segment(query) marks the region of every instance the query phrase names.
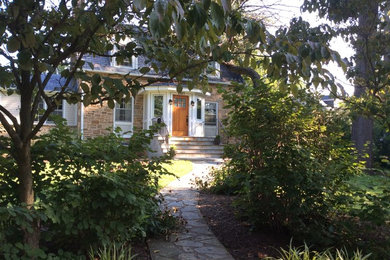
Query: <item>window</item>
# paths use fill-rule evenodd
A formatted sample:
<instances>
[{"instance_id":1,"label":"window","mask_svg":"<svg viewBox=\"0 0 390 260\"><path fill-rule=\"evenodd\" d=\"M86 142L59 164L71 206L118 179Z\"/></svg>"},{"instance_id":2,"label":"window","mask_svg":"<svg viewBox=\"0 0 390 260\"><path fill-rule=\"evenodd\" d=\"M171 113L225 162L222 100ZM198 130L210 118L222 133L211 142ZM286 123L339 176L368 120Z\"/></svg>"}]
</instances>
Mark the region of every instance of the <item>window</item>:
<instances>
[{"instance_id":1,"label":"window","mask_svg":"<svg viewBox=\"0 0 390 260\"><path fill-rule=\"evenodd\" d=\"M113 66L130 68L133 69L137 69L138 67L138 62L137 57L133 56L131 58L127 57L128 58L117 57L113 57ZM117 52L121 50L125 50L126 46L126 45L132 40L128 39L124 41L119 42L120 46L118 49L115 45L114 48L113 53Z\"/></svg>"},{"instance_id":2,"label":"window","mask_svg":"<svg viewBox=\"0 0 390 260\"><path fill-rule=\"evenodd\" d=\"M200 99L197 99L196 105L197 109L197 117L195 117L199 120L203 119L202 118L202 103Z\"/></svg>"},{"instance_id":3,"label":"window","mask_svg":"<svg viewBox=\"0 0 390 260\"><path fill-rule=\"evenodd\" d=\"M156 118L162 118L163 116L163 96L159 95L155 95L154 98L154 103L153 116Z\"/></svg>"},{"instance_id":4,"label":"window","mask_svg":"<svg viewBox=\"0 0 390 260\"><path fill-rule=\"evenodd\" d=\"M207 74L209 77L218 78L220 77L220 64L214 61L213 62L209 62L207 70Z\"/></svg>"},{"instance_id":5,"label":"window","mask_svg":"<svg viewBox=\"0 0 390 260\"><path fill-rule=\"evenodd\" d=\"M58 116L63 117L63 102L61 102L50 115L46 121L44 122L48 124L52 124L54 123L53 118L53 116ZM46 102L42 99L41 99L38 104L38 112L35 121L38 122L42 117L45 111L46 109L47 111L47 106Z\"/></svg>"},{"instance_id":6,"label":"window","mask_svg":"<svg viewBox=\"0 0 390 260\"><path fill-rule=\"evenodd\" d=\"M217 126L217 103L215 102L206 102L205 105L205 125Z\"/></svg>"},{"instance_id":7,"label":"window","mask_svg":"<svg viewBox=\"0 0 390 260\"><path fill-rule=\"evenodd\" d=\"M176 98L175 97L174 102L175 107L181 107L186 108L186 98Z\"/></svg>"},{"instance_id":8,"label":"window","mask_svg":"<svg viewBox=\"0 0 390 260\"><path fill-rule=\"evenodd\" d=\"M132 121L132 102L128 102L126 103L123 99L121 103L116 103L115 108L115 121L118 122L127 122L131 123Z\"/></svg>"},{"instance_id":9,"label":"window","mask_svg":"<svg viewBox=\"0 0 390 260\"><path fill-rule=\"evenodd\" d=\"M133 98L132 98L128 101L130 102L125 102L124 98L120 103L115 103L114 114L114 130L119 127L121 129L120 134L124 137L129 137L131 136L131 132L133 129Z\"/></svg>"}]
</instances>

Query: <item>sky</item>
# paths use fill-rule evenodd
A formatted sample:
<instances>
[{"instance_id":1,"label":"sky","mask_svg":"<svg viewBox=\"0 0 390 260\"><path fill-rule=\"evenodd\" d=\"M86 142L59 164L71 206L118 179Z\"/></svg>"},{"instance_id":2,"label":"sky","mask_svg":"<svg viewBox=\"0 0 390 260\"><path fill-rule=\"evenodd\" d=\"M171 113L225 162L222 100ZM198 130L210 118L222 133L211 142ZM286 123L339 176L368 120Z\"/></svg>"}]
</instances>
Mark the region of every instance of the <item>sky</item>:
<instances>
[{"instance_id":1,"label":"sky","mask_svg":"<svg viewBox=\"0 0 390 260\"><path fill-rule=\"evenodd\" d=\"M262 4L267 6L268 13L267 16L270 15L271 20L275 21L275 25L270 27L269 25L269 30L272 32L281 26L288 25L290 20L294 17L302 16L303 19L309 22L311 26L315 26L324 23L330 24L330 22L324 19L320 19L315 13L301 12L300 7L303 3L303 0L250 0L250 4L256 5L260 5ZM344 86L345 90L349 95L353 95L353 86L346 78L342 69L335 64L328 64L327 68L335 77L337 82ZM342 58L349 58L354 54L354 50L342 39L339 37L332 40L330 47L334 50L339 52Z\"/></svg>"}]
</instances>

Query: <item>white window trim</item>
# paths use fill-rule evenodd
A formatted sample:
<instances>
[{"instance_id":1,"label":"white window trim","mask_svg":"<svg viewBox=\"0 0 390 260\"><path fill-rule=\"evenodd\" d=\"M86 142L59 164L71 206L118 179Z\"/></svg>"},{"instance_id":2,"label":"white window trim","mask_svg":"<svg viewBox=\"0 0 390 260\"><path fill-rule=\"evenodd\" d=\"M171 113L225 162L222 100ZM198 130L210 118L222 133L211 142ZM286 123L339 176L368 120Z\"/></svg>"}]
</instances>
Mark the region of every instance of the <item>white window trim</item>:
<instances>
[{"instance_id":1,"label":"white window trim","mask_svg":"<svg viewBox=\"0 0 390 260\"><path fill-rule=\"evenodd\" d=\"M60 101L62 102L62 113L61 117L66 120L65 106L64 102L66 101L64 100ZM49 119L45 120L44 125L53 126L56 124L52 121L46 121ZM44 110L47 110L47 104L45 100L43 100L44 108ZM34 123L38 123L39 121L34 120Z\"/></svg>"},{"instance_id":2,"label":"white window trim","mask_svg":"<svg viewBox=\"0 0 390 260\"><path fill-rule=\"evenodd\" d=\"M112 66L121 68L132 69L138 69L138 59L136 56L132 56L132 66L128 66L119 64L117 64L116 59L116 57L113 57L111 63ZM128 38L124 40L121 40L119 43L119 44L124 46L129 42L132 40ZM114 47L110 54L112 54L116 53L118 50L118 49L115 44Z\"/></svg>"},{"instance_id":3,"label":"white window trim","mask_svg":"<svg viewBox=\"0 0 390 260\"><path fill-rule=\"evenodd\" d=\"M115 108L114 106L113 117L113 130L114 132L117 127L117 122L120 122L121 125L130 125L131 127L130 133L120 135L125 138L128 138L132 136L132 134L134 127L134 99L135 98L131 97L131 101L132 105L131 106L132 110L131 120L132 118L131 122L123 121L117 121L115 120L116 116L116 106ZM115 107L117 104L117 102L115 100Z\"/></svg>"}]
</instances>

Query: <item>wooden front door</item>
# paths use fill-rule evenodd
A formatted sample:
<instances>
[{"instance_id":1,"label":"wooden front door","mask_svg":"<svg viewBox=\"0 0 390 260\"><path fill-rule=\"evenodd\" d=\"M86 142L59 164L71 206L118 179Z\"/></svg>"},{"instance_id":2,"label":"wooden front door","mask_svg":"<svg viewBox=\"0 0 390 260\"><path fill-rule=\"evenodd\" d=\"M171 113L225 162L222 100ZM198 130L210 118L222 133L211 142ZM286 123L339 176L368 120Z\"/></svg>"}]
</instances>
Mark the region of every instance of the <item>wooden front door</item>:
<instances>
[{"instance_id":1,"label":"wooden front door","mask_svg":"<svg viewBox=\"0 0 390 260\"><path fill-rule=\"evenodd\" d=\"M172 131L172 135L175 136L187 136L188 134L188 116L189 104L189 100L188 96L173 95L173 112Z\"/></svg>"}]
</instances>

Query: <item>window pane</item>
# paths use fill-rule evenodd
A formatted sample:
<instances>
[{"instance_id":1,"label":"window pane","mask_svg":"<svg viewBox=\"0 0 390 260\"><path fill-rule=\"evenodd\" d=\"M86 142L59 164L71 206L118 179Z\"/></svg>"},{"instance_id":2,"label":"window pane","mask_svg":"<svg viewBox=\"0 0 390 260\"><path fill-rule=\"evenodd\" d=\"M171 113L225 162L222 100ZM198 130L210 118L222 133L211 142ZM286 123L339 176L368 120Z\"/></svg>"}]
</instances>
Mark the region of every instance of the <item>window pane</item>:
<instances>
[{"instance_id":1,"label":"window pane","mask_svg":"<svg viewBox=\"0 0 390 260\"><path fill-rule=\"evenodd\" d=\"M124 99L121 104L116 103L115 108L115 121L126 122L132 122L132 100L129 101L131 102L126 103L125 104Z\"/></svg>"},{"instance_id":2,"label":"window pane","mask_svg":"<svg viewBox=\"0 0 390 260\"><path fill-rule=\"evenodd\" d=\"M163 115L163 96L154 96L154 117L162 117Z\"/></svg>"},{"instance_id":3,"label":"window pane","mask_svg":"<svg viewBox=\"0 0 390 260\"><path fill-rule=\"evenodd\" d=\"M131 56L130 58L123 58L123 61L117 60L117 64L120 65L124 66L133 67L133 64ZM121 50L125 50L125 46L120 46L119 50L120 49Z\"/></svg>"},{"instance_id":4,"label":"window pane","mask_svg":"<svg viewBox=\"0 0 390 260\"><path fill-rule=\"evenodd\" d=\"M205 124L208 125L216 125L217 121L217 112L216 107L217 109L217 103L213 102L206 102L205 107Z\"/></svg>"},{"instance_id":5,"label":"window pane","mask_svg":"<svg viewBox=\"0 0 390 260\"><path fill-rule=\"evenodd\" d=\"M201 117L201 100L199 99L197 99L197 119L199 119L200 121Z\"/></svg>"}]
</instances>

